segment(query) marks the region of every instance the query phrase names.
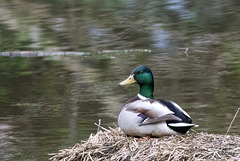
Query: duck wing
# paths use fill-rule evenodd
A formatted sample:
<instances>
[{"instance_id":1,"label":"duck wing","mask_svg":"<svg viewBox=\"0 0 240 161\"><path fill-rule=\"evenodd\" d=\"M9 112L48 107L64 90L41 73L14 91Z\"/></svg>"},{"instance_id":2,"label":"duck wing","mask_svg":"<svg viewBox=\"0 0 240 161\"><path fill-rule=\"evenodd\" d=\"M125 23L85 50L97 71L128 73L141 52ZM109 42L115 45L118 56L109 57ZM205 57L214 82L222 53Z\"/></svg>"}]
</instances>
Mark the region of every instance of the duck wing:
<instances>
[{"instance_id":1,"label":"duck wing","mask_svg":"<svg viewBox=\"0 0 240 161\"><path fill-rule=\"evenodd\" d=\"M170 101L160 100L158 101L168 107L168 109L169 109L174 112L174 116L181 118L181 121L177 120L168 120L166 121L169 128L173 129L173 130L178 132L181 133L185 134L191 127L198 127L198 125L194 124L192 124L192 120L190 116L178 105L174 102Z\"/></svg>"},{"instance_id":2,"label":"duck wing","mask_svg":"<svg viewBox=\"0 0 240 161\"><path fill-rule=\"evenodd\" d=\"M166 106L160 102L156 100L150 99L144 100L140 99L137 97L135 97L135 98L125 104L124 109L125 107L127 111L131 111L137 113L139 113L138 116L143 118L141 125L144 125L158 123L164 121L170 120L181 121L181 118L178 117L174 115L174 112L172 111Z\"/></svg>"},{"instance_id":3,"label":"duck wing","mask_svg":"<svg viewBox=\"0 0 240 161\"><path fill-rule=\"evenodd\" d=\"M191 124L192 122L192 120L190 116L177 104L175 102L163 100L158 100L159 102L165 106L171 111L174 113L174 116L181 118L181 121L178 122L189 123ZM175 122L177 121L172 121Z\"/></svg>"},{"instance_id":4,"label":"duck wing","mask_svg":"<svg viewBox=\"0 0 240 161\"><path fill-rule=\"evenodd\" d=\"M181 119L177 117L172 114L167 114L165 115L164 115L160 117L152 118L152 119L148 117L149 118L144 119L140 126L145 125L157 123L164 121L170 120L181 121Z\"/></svg>"},{"instance_id":5,"label":"duck wing","mask_svg":"<svg viewBox=\"0 0 240 161\"><path fill-rule=\"evenodd\" d=\"M150 100L143 100L139 99L132 102L126 104L124 108L126 108L127 111L131 111L136 113L140 113L152 119L159 117L161 117L167 115L173 115L174 113L165 106L157 101Z\"/></svg>"}]
</instances>

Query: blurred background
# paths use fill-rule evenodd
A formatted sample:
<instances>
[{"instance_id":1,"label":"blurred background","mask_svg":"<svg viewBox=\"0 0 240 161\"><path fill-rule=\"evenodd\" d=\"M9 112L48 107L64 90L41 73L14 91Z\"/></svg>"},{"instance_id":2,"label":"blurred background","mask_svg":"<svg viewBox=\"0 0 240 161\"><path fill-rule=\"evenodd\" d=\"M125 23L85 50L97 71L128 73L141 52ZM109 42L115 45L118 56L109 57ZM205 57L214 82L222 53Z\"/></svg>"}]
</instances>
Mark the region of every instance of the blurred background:
<instances>
[{"instance_id":1,"label":"blurred background","mask_svg":"<svg viewBox=\"0 0 240 161\"><path fill-rule=\"evenodd\" d=\"M240 0L203 0L199 1L187 0L148 0L144 1L136 0L40 0L0 0L0 55L6 55L5 52L21 51L44 52L41 56L17 55L0 56L0 160L45 160L49 158L48 153L54 153L60 149L67 148L89 137L90 133L96 133L97 128L94 124L101 118L101 125L105 127L117 127L117 117L124 102L137 94L139 89L135 84L127 87L119 87L118 83L128 77L134 67L140 64L145 65L151 68L155 78L155 98L171 100L176 102L192 116L193 122L201 126L193 129L202 132L225 134L240 104ZM239 119L239 113L230 130L229 134L240 135ZM53 54L60 51L78 52L62 56Z\"/></svg>"}]
</instances>

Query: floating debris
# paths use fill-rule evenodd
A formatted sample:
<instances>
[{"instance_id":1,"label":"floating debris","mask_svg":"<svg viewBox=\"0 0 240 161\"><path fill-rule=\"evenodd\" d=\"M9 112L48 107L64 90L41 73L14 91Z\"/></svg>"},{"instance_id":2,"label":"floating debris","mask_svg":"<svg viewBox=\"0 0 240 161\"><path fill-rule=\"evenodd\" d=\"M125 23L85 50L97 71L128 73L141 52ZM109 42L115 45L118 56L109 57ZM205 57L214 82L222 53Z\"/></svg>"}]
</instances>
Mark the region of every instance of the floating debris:
<instances>
[{"instance_id":1,"label":"floating debris","mask_svg":"<svg viewBox=\"0 0 240 161\"><path fill-rule=\"evenodd\" d=\"M140 53L145 52L149 52L150 54L151 50L149 49L131 49L127 50L106 50L98 51L98 54L109 53L121 53L136 52L142 52Z\"/></svg>"},{"instance_id":2,"label":"floating debris","mask_svg":"<svg viewBox=\"0 0 240 161\"><path fill-rule=\"evenodd\" d=\"M83 52L76 52L64 51L66 52L62 51L9 51L7 52L0 52L0 56L18 57L37 57L50 56L63 55L61 56L68 55L86 55L91 53Z\"/></svg>"},{"instance_id":3,"label":"floating debris","mask_svg":"<svg viewBox=\"0 0 240 161\"><path fill-rule=\"evenodd\" d=\"M83 161L94 160L114 160L118 161L123 160L129 160L127 161L136 160L144 161L151 160L219 160L240 160L240 136L222 135L193 132L193 131L185 135L165 136L158 138L142 137L144 138L128 137L124 134L120 128L112 128L106 129L101 127L95 135L91 134L88 140L79 142L74 146L70 148L61 150L57 153L51 154L52 156L49 160L58 161L75 161L79 160Z\"/></svg>"},{"instance_id":4,"label":"floating debris","mask_svg":"<svg viewBox=\"0 0 240 161\"><path fill-rule=\"evenodd\" d=\"M5 52L0 52L0 56L17 57L35 57L52 56L57 56L74 55L88 55L91 53L85 52L80 52L62 51L7 51ZM98 54L117 53L121 53L136 52L151 52L151 50L147 49L130 49L128 50L108 50L98 51ZM111 59L114 59L116 57L111 57Z\"/></svg>"}]
</instances>

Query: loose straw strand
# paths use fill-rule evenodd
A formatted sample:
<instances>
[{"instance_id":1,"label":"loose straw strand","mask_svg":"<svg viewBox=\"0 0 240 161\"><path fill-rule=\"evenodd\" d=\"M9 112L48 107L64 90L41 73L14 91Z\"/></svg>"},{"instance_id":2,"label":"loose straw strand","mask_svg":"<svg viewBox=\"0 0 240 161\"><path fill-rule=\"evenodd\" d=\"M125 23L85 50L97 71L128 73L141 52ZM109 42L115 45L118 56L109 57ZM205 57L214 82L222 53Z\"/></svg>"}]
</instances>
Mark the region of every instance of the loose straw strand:
<instances>
[{"instance_id":1,"label":"loose straw strand","mask_svg":"<svg viewBox=\"0 0 240 161\"><path fill-rule=\"evenodd\" d=\"M236 118L238 113L240 109L239 107L235 114L232 121L231 122L227 130L226 134L228 134L234 121L235 121L235 117Z\"/></svg>"}]
</instances>

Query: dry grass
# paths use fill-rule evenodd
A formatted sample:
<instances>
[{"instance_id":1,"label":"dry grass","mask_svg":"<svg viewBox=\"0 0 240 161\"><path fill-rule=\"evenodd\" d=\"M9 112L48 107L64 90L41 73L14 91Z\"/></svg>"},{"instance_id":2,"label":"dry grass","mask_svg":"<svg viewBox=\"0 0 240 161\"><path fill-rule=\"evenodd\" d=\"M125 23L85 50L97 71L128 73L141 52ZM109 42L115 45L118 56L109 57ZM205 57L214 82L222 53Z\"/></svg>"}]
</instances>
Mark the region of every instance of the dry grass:
<instances>
[{"instance_id":1,"label":"dry grass","mask_svg":"<svg viewBox=\"0 0 240 161\"><path fill-rule=\"evenodd\" d=\"M219 160L240 160L240 136L221 135L202 133L191 132L185 135L169 136L165 136L158 138L152 138L146 137L140 138L132 137L128 137L118 128L111 128L107 129L100 127L98 132L94 135L90 135L89 139L77 144L71 148L61 150L57 153L49 155L53 155L49 160L58 161L75 161L79 160L84 161L92 160L94 161L101 160L132 161L139 160L137 161L158 160Z\"/></svg>"}]
</instances>

